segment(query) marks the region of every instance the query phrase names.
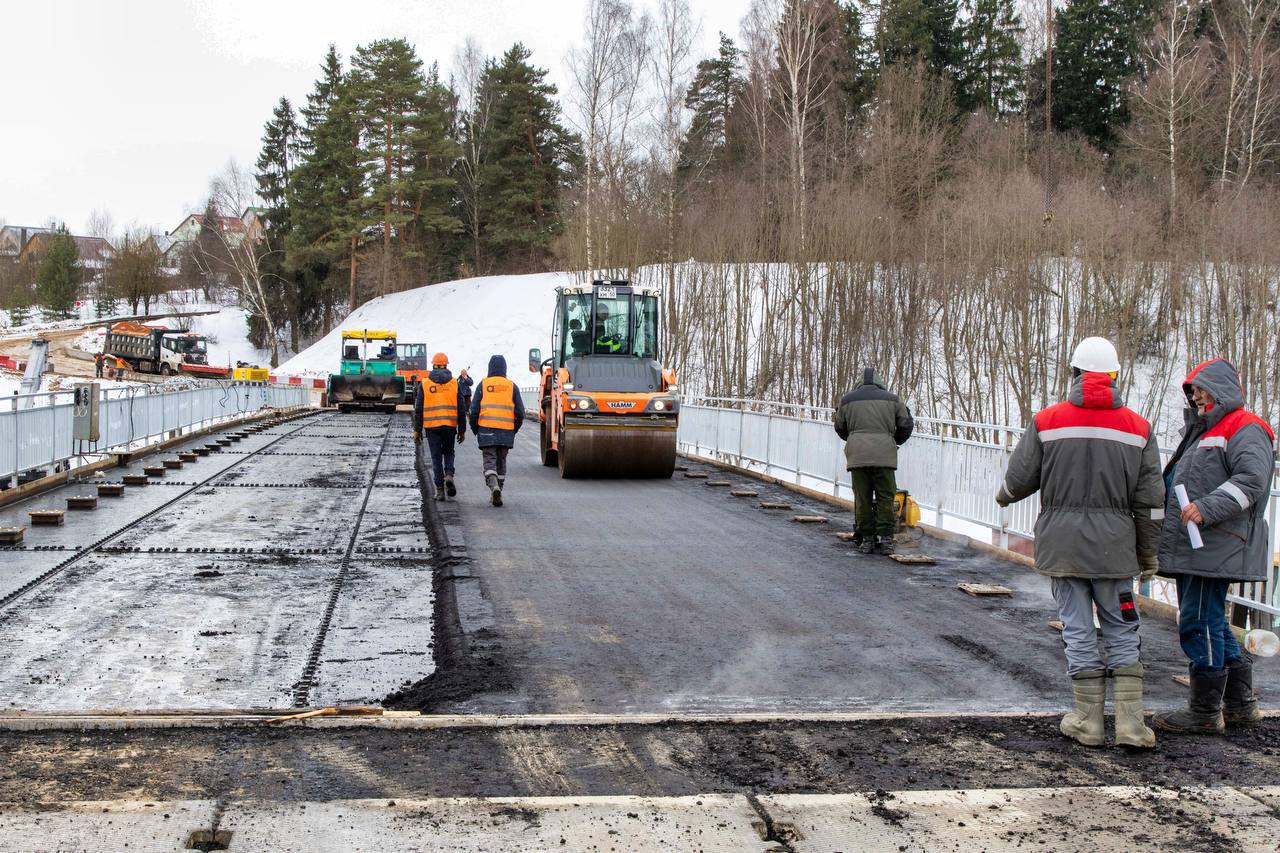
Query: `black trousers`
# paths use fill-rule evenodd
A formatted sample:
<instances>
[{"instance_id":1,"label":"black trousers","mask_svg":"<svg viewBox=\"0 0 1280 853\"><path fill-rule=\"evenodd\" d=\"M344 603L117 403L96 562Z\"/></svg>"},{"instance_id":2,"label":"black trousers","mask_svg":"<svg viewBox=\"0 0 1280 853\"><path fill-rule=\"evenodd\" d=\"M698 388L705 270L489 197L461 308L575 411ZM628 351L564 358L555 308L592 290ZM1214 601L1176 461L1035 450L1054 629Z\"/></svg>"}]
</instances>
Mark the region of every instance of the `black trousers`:
<instances>
[{"instance_id":1,"label":"black trousers","mask_svg":"<svg viewBox=\"0 0 1280 853\"><path fill-rule=\"evenodd\" d=\"M856 533L862 537L880 536L887 537L893 536L895 532L894 499L896 492L896 469L885 467L859 467L850 470L855 499Z\"/></svg>"},{"instance_id":2,"label":"black trousers","mask_svg":"<svg viewBox=\"0 0 1280 853\"><path fill-rule=\"evenodd\" d=\"M455 472L455 447L457 431L453 426L427 428L424 432L430 453L433 467L434 482L437 487L443 486L445 476L452 476Z\"/></svg>"}]
</instances>

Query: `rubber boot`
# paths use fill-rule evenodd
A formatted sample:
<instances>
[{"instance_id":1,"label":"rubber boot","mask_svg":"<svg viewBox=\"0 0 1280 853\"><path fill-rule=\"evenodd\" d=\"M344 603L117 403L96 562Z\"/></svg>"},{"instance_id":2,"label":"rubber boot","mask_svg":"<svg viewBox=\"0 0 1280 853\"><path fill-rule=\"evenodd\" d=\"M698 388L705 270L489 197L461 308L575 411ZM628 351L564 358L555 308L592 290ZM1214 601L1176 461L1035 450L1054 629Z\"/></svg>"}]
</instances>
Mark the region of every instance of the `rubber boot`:
<instances>
[{"instance_id":1,"label":"rubber boot","mask_svg":"<svg viewBox=\"0 0 1280 853\"><path fill-rule=\"evenodd\" d=\"M1226 669L1227 677L1223 698L1223 718L1225 726L1250 726L1258 723L1261 719L1258 700L1252 689L1252 661L1247 655L1241 659L1227 664Z\"/></svg>"},{"instance_id":2,"label":"rubber boot","mask_svg":"<svg viewBox=\"0 0 1280 853\"><path fill-rule=\"evenodd\" d=\"M877 536L875 542L875 553L879 555L886 556L894 554L895 550L894 536Z\"/></svg>"},{"instance_id":3,"label":"rubber boot","mask_svg":"<svg viewBox=\"0 0 1280 853\"><path fill-rule=\"evenodd\" d=\"M1155 715L1153 722L1155 729L1177 734L1221 734L1225 728L1222 710L1223 697L1228 676L1226 670L1207 673L1198 673L1193 668L1190 672L1190 696L1187 708Z\"/></svg>"},{"instance_id":4,"label":"rubber boot","mask_svg":"<svg viewBox=\"0 0 1280 853\"><path fill-rule=\"evenodd\" d=\"M454 479L452 475L447 475L445 478L445 488L446 494L450 497L455 497L457 492Z\"/></svg>"},{"instance_id":5,"label":"rubber boot","mask_svg":"<svg viewBox=\"0 0 1280 853\"><path fill-rule=\"evenodd\" d=\"M1145 725L1143 701L1143 667L1140 661L1113 671L1114 681L1115 741L1118 746L1147 749L1155 747L1156 739L1154 731Z\"/></svg>"},{"instance_id":6,"label":"rubber boot","mask_svg":"<svg viewBox=\"0 0 1280 853\"><path fill-rule=\"evenodd\" d=\"M502 495L502 491L500 487L494 486L491 491L491 504L495 507L501 507L503 504Z\"/></svg>"},{"instance_id":7,"label":"rubber boot","mask_svg":"<svg viewBox=\"0 0 1280 853\"><path fill-rule=\"evenodd\" d=\"M1106 671L1088 671L1072 675L1072 684L1076 706L1074 710L1065 715L1060 724L1061 733L1083 745L1093 747L1105 745L1104 711L1106 688Z\"/></svg>"}]
</instances>

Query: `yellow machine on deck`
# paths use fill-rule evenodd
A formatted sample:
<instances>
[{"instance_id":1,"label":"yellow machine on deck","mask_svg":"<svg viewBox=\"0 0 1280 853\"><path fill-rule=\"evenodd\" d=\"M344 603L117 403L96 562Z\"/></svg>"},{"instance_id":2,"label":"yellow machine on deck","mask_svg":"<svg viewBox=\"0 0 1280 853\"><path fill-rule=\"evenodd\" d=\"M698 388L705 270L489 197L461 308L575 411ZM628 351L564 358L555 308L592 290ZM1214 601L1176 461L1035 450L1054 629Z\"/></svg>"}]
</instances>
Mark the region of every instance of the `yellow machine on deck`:
<instances>
[{"instance_id":1,"label":"yellow machine on deck","mask_svg":"<svg viewBox=\"0 0 1280 853\"><path fill-rule=\"evenodd\" d=\"M233 369L232 377L234 381L241 382L265 382L269 381L269 371L267 368L255 367L237 367Z\"/></svg>"}]
</instances>

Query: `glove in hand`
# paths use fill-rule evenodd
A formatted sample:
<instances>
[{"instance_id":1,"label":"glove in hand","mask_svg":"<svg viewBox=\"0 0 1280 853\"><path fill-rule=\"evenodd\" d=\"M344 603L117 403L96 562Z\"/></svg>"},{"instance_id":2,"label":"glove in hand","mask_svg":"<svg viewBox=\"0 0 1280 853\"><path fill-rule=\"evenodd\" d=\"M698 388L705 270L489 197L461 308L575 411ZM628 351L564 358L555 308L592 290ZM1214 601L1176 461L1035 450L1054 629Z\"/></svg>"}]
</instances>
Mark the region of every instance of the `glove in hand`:
<instances>
[{"instance_id":1,"label":"glove in hand","mask_svg":"<svg viewBox=\"0 0 1280 853\"><path fill-rule=\"evenodd\" d=\"M1158 573L1159 567L1158 558L1154 556L1148 557L1139 557L1138 562L1140 570L1140 580L1144 581L1149 581Z\"/></svg>"}]
</instances>

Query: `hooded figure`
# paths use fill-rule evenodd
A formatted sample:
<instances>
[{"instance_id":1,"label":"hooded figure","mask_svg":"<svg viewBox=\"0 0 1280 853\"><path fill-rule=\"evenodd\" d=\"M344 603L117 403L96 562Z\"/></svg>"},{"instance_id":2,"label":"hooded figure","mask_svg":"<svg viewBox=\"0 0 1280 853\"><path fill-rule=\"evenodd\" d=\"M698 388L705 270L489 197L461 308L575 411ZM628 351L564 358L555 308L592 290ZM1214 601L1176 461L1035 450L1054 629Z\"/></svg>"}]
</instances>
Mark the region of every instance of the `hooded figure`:
<instances>
[{"instance_id":1,"label":"hooded figure","mask_svg":"<svg viewBox=\"0 0 1280 853\"><path fill-rule=\"evenodd\" d=\"M1266 422L1244 409L1243 391L1236 368L1226 359L1213 359L1194 368L1182 385L1188 401L1183 438L1164 471L1168 494L1159 552L1160 574L1175 578L1178 592L1180 645L1189 659L1192 684L1188 709L1155 716L1155 726L1174 733L1221 732L1226 724L1252 724L1260 718L1252 684L1250 660L1237 643L1226 618L1226 596L1231 583L1263 580L1267 577L1269 532L1266 511L1275 462L1275 433ZM1186 524L1197 523L1204 547L1192 549ZM1190 504L1181 508L1176 489L1183 486Z\"/></svg>"},{"instance_id":2,"label":"hooded figure","mask_svg":"<svg viewBox=\"0 0 1280 853\"><path fill-rule=\"evenodd\" d=\"M868 367L864 371L862 384L842 398L835 413L833 426L837 434L845 443L846 466L850 473L855 496L856 533L862 553L892 554L895 528L894 506L898 449L912 434L914 423L909 409L875 377L874 369Z\"/></svg>"},{"instance_id":3,"label":"hooded figure","mask_svg":"<svg viewBox=\"0 0 1280 853\"><path fill-rule=\"evenodd\" d=\"M436 501L457 495L454 479L455 442L461 444L465 437L467 412L467 402L459 383L455 381L447 366L447 358L442 353L435 356L426 382L420 383L415 393L414 406L414 438L417 445L426 437L432 461Z\"/></svg>"},{"instance_id":4,"label":"hooded figure","mask_svg":"<svg viewBox=\"0 0 1280 853\"><path fill-rule=\"evenodd\" d=\"M514 439L524 420L524 407L519 390L506 376L507 367L503 355L493 355L489 362L488 375L476 385L471 403L470 418L471 427L484 458L484 470L486 485L491 489L491 501L494 506L502 506L502 489L505 483L507 453L514 444Z\"/></svg>"}]
</instances>

